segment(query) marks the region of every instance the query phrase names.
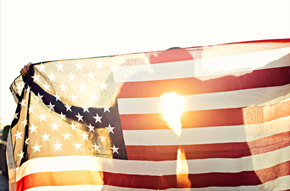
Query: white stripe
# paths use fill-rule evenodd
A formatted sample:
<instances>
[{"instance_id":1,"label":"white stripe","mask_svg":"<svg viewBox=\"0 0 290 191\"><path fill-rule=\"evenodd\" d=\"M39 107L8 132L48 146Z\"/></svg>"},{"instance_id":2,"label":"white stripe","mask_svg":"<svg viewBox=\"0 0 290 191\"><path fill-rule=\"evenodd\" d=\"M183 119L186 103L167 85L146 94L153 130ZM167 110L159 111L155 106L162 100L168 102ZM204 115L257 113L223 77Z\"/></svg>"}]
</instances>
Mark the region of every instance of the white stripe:
<instances>
[{"instance_id":1,"label":"white stripe","mask_svg":"<svg viewBox=\"0 0 290 191\"><path fill-rule=\"evenodd\" d=\"M37 187L27 189L27 191L151 191L152 189L133 188L123 187L119 187L107 185L73 185L71 186L55 186Z\"/></svg>"},{"instance_id":2,"label":"white stripe","mask_svg":"<svg viewBox=\"0 0 290 191\"><path fill-rule=\"evenodd\" d=\"M177 169L179 164L183 163L184 165L184 161L159 161L161 162L149 161L123 160L101 158L88 156L64 156L60 157L45 157L32 159L22 164L22 165L17 171L17 181L23 177L30 174L42 172L78 171L102 171L115 173L159 176L162 175L173 175L178 174ZM217 172L234 173L236 172L258 170L268 168L290 160L290 147L286 147L284 148L266 153L234 159L230 158L223 158L203 159L189 160L185 161L186 165L188 165L188 174L195 174Z\"/></svg>"},{"instance_id":3,"label":"white stripe","mask_svg":"<svg viewBox=\"0 0 290 191\"><path fill-rule=\"evenodd\" d=\"M290 176L283 176L271 181L265 183L260 185L252 186L227 187L217 187L195 188L174 188L166 189L166 191L247 191L268 190L283 190L290 189ZM153 189L131 188L125 187L120 187L105 185L101 186L97 185L74 185L72 186L58 186L36 187L28 189L26 190L28 191L50 191L54 190L63 191L78 191L82 190L89 191L156 191Z\"/></svg>"},{"instance_id":4,"label":"white stripe","mask_svg":"<svg viewBox=\"0 0 290 191\"><path fill-rule=\"evenodd\" d=\"M251 141L284 132L290 131L290 116L289 116L263 123L257 124L242 125L232 126L224 126L196 128L192 128L182 129L180 135L177 135L174 130L169 129L151 130L123 130L124 139L126 145L139 145L143 146L150 145L152 146L157 145L181 145L202 144L221 143L242 142L246 142Z\"/></svg>"},{"instance_id":5,"label":"white stripe","mask_svg":"<svg viewBox=\"0 0 290 191\"><path fill-rule=\"evenodd\" d=\"M224 92L211 93L205 94L187 95L183 96L186 104L185 111L189 111L208 110L214 109L237 108L251 106L258 106L269 105L281 102L290 98L290 84L286 84L288 85L263 88L250 89ZM120 115L125 114L136 114L157 113L161 113L160 97L150 97L146 98L119 98L118 101L119 111Z\"/></svg>"},{"instance_id":6,"label":"white stripe","mask_svg":"<svg viewBox=\"0 0 290 191\"><path fill-rule=\"evenodd\" d=\"M185 61L172 62L157 64L152 64L142 65L113 67L113 73L115 82L127 82L148 81L155 80L172 79L194 77L200 78L206 76L227 75L235 73L246 73L251 72L256 69L262 69L289 66L289 56L290 51L289 47L279 49L257 52L236 55L221 57L208 58ZM282 59L280 58L285 57Z\"/></svg>"}]
</instances>

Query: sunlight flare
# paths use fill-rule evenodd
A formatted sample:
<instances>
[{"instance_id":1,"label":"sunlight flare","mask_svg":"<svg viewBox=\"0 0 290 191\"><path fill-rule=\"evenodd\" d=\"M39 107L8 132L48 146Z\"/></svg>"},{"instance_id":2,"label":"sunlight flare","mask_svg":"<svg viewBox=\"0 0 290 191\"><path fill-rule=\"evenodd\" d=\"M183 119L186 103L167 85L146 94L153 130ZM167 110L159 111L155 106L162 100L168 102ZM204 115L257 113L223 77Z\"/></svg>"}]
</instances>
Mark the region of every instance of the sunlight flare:
<instances>
[{"instance_id":1,"label":"sunlight flare","mask_svg":"<svg viewBox=\"0 0 290 191\"><path fill-rule=\"evenodd\" d=\"M164 93L160 98L160 100L161 108L164 120L168 123L169 127L180 137L182 124L181 123L180 118L185 106L185 99L174 92L170 92L172 93Z\"/></svg>"}]
</instances>

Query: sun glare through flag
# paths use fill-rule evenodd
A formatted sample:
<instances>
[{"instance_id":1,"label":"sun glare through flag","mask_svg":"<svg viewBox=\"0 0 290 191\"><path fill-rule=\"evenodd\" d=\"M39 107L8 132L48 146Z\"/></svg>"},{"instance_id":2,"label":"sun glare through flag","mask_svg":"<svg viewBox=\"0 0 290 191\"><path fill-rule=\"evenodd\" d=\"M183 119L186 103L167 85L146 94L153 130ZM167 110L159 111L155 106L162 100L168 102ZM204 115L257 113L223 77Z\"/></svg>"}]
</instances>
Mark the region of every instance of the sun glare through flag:
<instances>
[{"instance_id":1,"label":"sun glare through flag","mask_svg":"<svg viewBox=\"0 0 290 191\"><path fill-rule=\"evenodd\" d=\"M169 127L174 130L174 132L178 135L180 135L181 131L182 124L181 123L180 118L182 114L184 107L185 102L184 98L183 98L174 92L170 92L172 93L167 93L163 94L160 98L160 105L164 119L168 124Z\"/></svg>"}]
</instances>

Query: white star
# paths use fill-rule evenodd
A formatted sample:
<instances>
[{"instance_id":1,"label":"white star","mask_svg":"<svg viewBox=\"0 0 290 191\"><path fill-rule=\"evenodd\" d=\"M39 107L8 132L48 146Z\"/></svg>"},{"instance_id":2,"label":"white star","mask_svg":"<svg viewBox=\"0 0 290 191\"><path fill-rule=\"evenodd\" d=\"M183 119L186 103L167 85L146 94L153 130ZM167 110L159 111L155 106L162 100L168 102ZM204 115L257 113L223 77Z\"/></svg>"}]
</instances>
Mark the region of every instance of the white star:
<instances>
[{"instance_id":1,"label":"white star","mask_svg":"<svg viewBox=\"0 0 290 191\"><path fill-rule=\"evenodd\" d=\"M55 151L58 150L63 150L61 148L62 144L59 144L57 140L57 143L53 145L55 147Z\"/></svg>"},{"instance_id":2,"label":"white star","mask_svg":"<svg viewBox=\"0 0 290 191\"><path fill-rule=\"evenodd\" d=\"M103 69L102 64L103 66L103 62L99 60L97 63L94 63L97 65L97 69L101 68L102 69Z\"/></svg>"},{"instance_id":3,"label":"white star","mask_svg":"<svg viewBox=\"0 0 290 191\"><path fill-rule=\"evenodd\" d=\"M110 112L109 108L111 107L109 106L108 106L106 103L104 107L103 105L104 110L104 114L106 111Z\"/></svg>"},{"instance_id":4,"label":"white star","mask_svg":"<svg viewBox=\"0 0 290 191\"><path fill-rule=\"evenodd\" d=\"M97 150L100 151L99 148L99 146L95 143L95 144L91 146L93 146L95 151Z\"/></svg>"},{"instance_id":5,"label":"white star","mask_svg":"<svg viewBox=\"0 0 290 191\"><path fill-rule=\"evenodd\" d=\"M39 71L44 71L45 65L43 65L42 62L39 66L38 64Z\"/></svg>"},{"instance_id":6,"label":"white star","mask_svg":"<svg viewBox=\"0 0 290 191\"><path fill-rule=\"evenodd\" d=\"M27 92L30 92L31 88L29 85L27 88Z\"/></svg>"},{"instance_id":7,"label":"white star","mask_svg":"<svg viewBox=\"0 0 290 191\"><path fill-rule=\"evenodd\" d=\"M33 75L35 76L32 76L34 82L37 81L39 82L39 78L40 76L36 74Z\"/></svg>"},{"instance_id":8,"label":"white star","mask_svg":"<svg viewBox=\"0 0 290 191\"><path fill-rule=\"evenodd\" d=\"M68 139L69 140L70 140L69 136L72 134L68 134L65 130L65 134L61 134L64 136L64 140Z\"/></svg>"},{"instance_id":9,"label":"white star","mask_svg":"<svg viewBox=\"0 0 290 191\"><path fill-rule=\"evenodd\" d=\"M105 137L102 135L100 136L101 142L105 142L106 137Z\"/></svg>"},{"instance_id":10,"label":"white star","mask_svg":"<svg viewBox=\"0 0 290 191\"><path fill-rule=\"evenodd\" d=\"M27 124L27 119L25 118L22 122L24 126Z\"/></svg>"},{"instance_id":11,"label":"white star","mask_svg":"<svg viewBox=\"0 0 290 191\"><path fill-rule=\"evenodd\" d=\"M50 101L49 105L46 106L49 108L49 109L54 111L54 109L55 105L52 105Z\"/></svg>"},{"instance_id":12,"label":"white star","mask_svg":"<svg viewBox=\"0 0 290 191\"><path fill-rule=\"evenodd\" d=\"M101 85L100 83L101 89L101 90L105 90L106 89L107 91L107 85L109 84L105 84L104 81Z\"/></svg>"},{"instance_id":13,"label":"white star","mask_svg":"<svg viewBox=\"0 0 290 191\"><path fill-rule=\"evenodd\" d=\"M78 118L78 121L83 121L83 116L78 113L78 115L74 115Z\"/></svg>"},{"instance_id":14,"label":"white star","mask_svg":"<svg viewBox=\"0 0 290 191\"><path fill-rule=\"evenodd\" d=\"M20 157L20 159L21 161L24 156L24 152L21 150L20 154L16 155Z\"/></svg>"},{"instance_id":15,"label":"white star","mask_svg":"<svg viewBox=\"0 0 290 191\"><path fill-rule=\"evenodd\" d=\"M47 115L44 115L42 112L40 116L38 116L40 119L40 123L42 121L46 121L46 119Z\"/></svg>"},{"instance_id":16,"label":"white star","mask_svg":"<svg viewBox=\"0 0 290 191\"><path fill-rule=\"evenodd\" d=\"M22 90L22 87L20 83L15 84L17 85L16 88L18 93L20 93L20 90Z\"/></svg>"},{"instance_id":17,"label":"white star","mask_svg":"<svg viewBox=\"0 0 290 191\"><path fill-rule=\"evenodd\" d=\"M105 127L108 131L109 134L110 132L114 134L114 131L113 131L115 127L111 127L110 123L108 127Z\"/></svg>"},{"instance_id":18,"label":"white star","mask_svg":"<svg viewBox=\"0 0 290 191\"><path fill-rule=\"evenodd\" d=\"M65 115L61 112L61 114L59 115L62 121L63 120L67 120L65 119L66 115Z\"/></svg>"},{"instance_id":19,"label":"white star","mask_svg":"<svg viewBox=\"0 0 290 191\"><path fill-rule=\"evenodd\" d=\"M90 107L86 106L86 103L83 107L82 105L83 111L83 113L87 112L90 113L88 109Z\"/></svg>"},{"instance_id":20,"label":"white star","mask_svg":"<svg viewBox=\"0 0 290 191\"><path fill-rule=\"evenodd\" d=\"M16 131L18 132L14 135L16 137L16 141L18 138L22 139L21 134L24 132L20 132Z\"/></svg>"},{"instance_id":21,"label":"white star","mask_svg":"<svg viewBox=\"0 0 290 191\"><path fill-rule=\"evenodd\" d=\"M55 123L54 121L52 125L49 125L52 127L52 131L55 130L59 131L58 130L58 128L59 124L55 124Z\"/></svg>"},{"instance_id":22,"label":"white star","mask_svg":"<svg viewBox=\"0 0 290 191\"><path fill-rule=\"evenodd\" d=\"M38 126L34 126L34 125L33 123L31 127L28 128L32 131L29 133L37 132L37 130L35 130L39 127Z\"/></svg>"},{"instance_id":23,"label":"white star","mask_svg":"<svg viewBox=\"0 0 290 191\"><path fill-rule=\"evenodd\" d=\"M76 126L77 127L73 122L70 126L72 127L72 130L76 130Z\"/></svg>"},{"instance_id":24,"label":"white star","mask_svg":"<svg viewBox=\"0 0 290 191\"><path fill-rule=\"evenodd\" d=\"M78 96L77 96L73 94L74 95L70 96L72 98L72 102L76 101Z\"/></svg>"},{"instance_id":25,"label":"white star","mask_svg":"<svg viewBox=\"0 0 290 191\"><path fill-rule=\"evenodd\" d=\"M62 91L66 92L66 88L67 86L62 83L61 84L59 87L61 88L61 93Z\"/></svg>"},{"instance_id":26,"label":"white star","mask_svg":"<svg viewBox=\"0 0 290 191\"><path fill-rule=\"evenodd\" d=\"M79 85L80 89L80 91L86 90L87 85L82 82L82 83L83 84Z\"/></svg>"},{"instance_id":27,"label":"white star","mask_svg":"<svg viewBox=\"0 0 290 191\"><path fill-rule=\"evenodd\" d=\"M37 151L41 152L40 151L40 147L42 146L38 145L37 144L36 142L34 147L31 147L34 149L34 153Z\"/></svg>"},{"instance_id":28,"label":"white star","mask_svg":"<svg viewBox=\"0 0 290 191\"><path fill-rule=\"evenodd\" d=\"M25 143L27 145L30 143L28 142L29 140L29 138L26 138Z\"/></svg>"},{"instance_id":29,"label":"white star","mask_svg":"<svg viewBox=\"0 0 290 191\"><path fill-rule=\"evenodd\" d=\"M76 76L70 72L70 74L66 76L70 77L69 78L69 81L73 80L74 81L75 81L74 77Z\"/></svg>"},{"instance_id":30,"label":"white star","mask_svg":"<svg viewBox=\"0 0 290 191\"><path fill-rule=\"evenodd\" d=\"M62 65L59 61L58 65L56 65L58 69L59 72L60 70L63 71L63 66L65 65Z\"/></svg>"},{"instance_id":31,"label":"white star","mask_svg":"<svg viewBox=\"0 0 290 191\"><path fill-rule=\"evenodd\" d=\"M98 99L99 95L93 94L94 95L90 96L92 99L92 101L98 101Z\"/></svg>"},{"instance_id":32,"label":"white star","mask_svg":"<svg viewBox=\"0 0 290 191\"><path fill-rule=\"evenodd\" d=\"M95 77L93 77L97 74L95 74L90 71L90 73L86 75L88 75L91 81L91 79L95 80Z\"/></svg>"},{"instance_id":33,"label":"white star","mask_svg":"<svg viewBox=\"0 0 290 191\"><path fill-rule=\"evenodd\" d=\"M95 123L99 122L102 123L101 120L102 117L98 115L98 114L97 112L95 117L92 118L95 118Z\"/></svg>"},{"instance_id":34,"label":"white star","mask_svg":"<svg viewBox=\"0 0 290 191\"><path fill-rule=\"evenodd\" d=\"M59 95L56 93L55 95L56 101L60 100L60 95Z\"/></svg>"},{"instance_id":35,"label":"white star","mask_svg":"<svg viewBox=\"0 0 290 191\"><path fill-rule=\"evenodd\" d=\"M83 64L81 62L80 64L80 60L77 65L76 63L75 65L77 68L77 70L80 70L78 69L83 70L82 68Z\"/></svg>"},{"instance_id":36,"label":"white star","mask_svg":"<svg viewBox=\"0 0 290 191\"><path fill-rule=\"evenodd\" d=\"M84 131L82 135L81 133L82 138L83 136L83 140L88 140L88 135L86 134L85 133Z\"/></svg>"},{"instance_id":37,"label":"white star","mask_svg":"<svg viewBox=\"0 0 290 191\"><path fill-rule=\"evenodd\" d=\"M50 90L50 84L49 86L46 82L43 86L44 86L45 91Z\"/></svg>"},{"instance_id":38,"label":"white star","mask_svg":"<svg viewBox=\"0 0 290 191\"><path fill-rule=\"evenodd\" d=\"M13 120L16 119L18 119L18 114L20 113L15 113Z\"/></svg>"},{"instance_id":39,"label":"white star","mask_svg":"<svg viewBox=\"0 0 290 191\"><path fill-rule=\"evenodd\" d=\"M75 144L74 145L76 148L76 150L79 149L81 150L81 145L83 144L79 144L78 142Z\"/></svg>"},{"instance_id":40,"label":"white star","mask_svg":"<svg viewBox=\"0 0 290 191\"><path fill-rule=\"evenodd\" d=\"M114 154L116 152L118 154L119 154L118 149L120 148L115 147L115 146L114 144L112 148L111 146L111 148Z\"/></svg>"},{"instance_id":41,"label":"white star","mask_svg":"<svg viewBox=\"0 0 290 191\"><path fill-rule=\"evenodd\" d=\"M29 109L29 113L34 113L33 108L34 110L35 106L30 106Z\"/></svg>"},{"instance_id":42,"label":"white star","mask_svg":"<svg viewBox=\"0 0 290 191\"><path fill-rule=\"evenodd\" d=\"M40 95L39 92L36 98L38 103L39 100L44 101L42 99L43 95Z\"/></svg>"},{"instance_id":43,"label":"white star","mask_svg":"<svg viewBox=\"0 0 290 191\"><path fill-rule=\"evenodd\" d=\"M48 142L49 140L50 135L47 135L46 131L43 136L42 134L41 137L43 138L43 142L47 140Z\"/></svg>"},{"instance_id":44,"label":"white star","mask_svg":"<svg viewBox=\"0 0 290 191\"><path fill-rule=\"evenodd\" d=\"M66 107L66 111L72 111L71 108L70 104L69 106L68 103L64 106Z\"/></svg>"},{"instance_id":45,"label":"white star","mask_svg":"<svg viewBox=\"0 0 290 191\"><path fill-rule=\"evenodd\" d=\"M53 73L52 73L48 76L50 79L50 81L54 81L55 82L54 78L57 76L53 75Z\"/></svg>"},{"instance_id":46,"label":"white star","mask_svg":"<svg viewBox=\"0 0 290 191\"><path fill-rule=\"evenodd\" d=\"M94 131L92 132L96 131L93 129L96 128L89 123L89 125L87 127L91 130L89 131Z\"/></svg>"},{"instance_id":47,"label":"white star","mask_svg":"<svg viewBox=\"0 0 290 191\"><path fill-rule=\"evenodd\" d=\"M21 104L21 107L26 106L25 103L26 100L24 99L18 104Z\"/></svg>"}]
</instances>

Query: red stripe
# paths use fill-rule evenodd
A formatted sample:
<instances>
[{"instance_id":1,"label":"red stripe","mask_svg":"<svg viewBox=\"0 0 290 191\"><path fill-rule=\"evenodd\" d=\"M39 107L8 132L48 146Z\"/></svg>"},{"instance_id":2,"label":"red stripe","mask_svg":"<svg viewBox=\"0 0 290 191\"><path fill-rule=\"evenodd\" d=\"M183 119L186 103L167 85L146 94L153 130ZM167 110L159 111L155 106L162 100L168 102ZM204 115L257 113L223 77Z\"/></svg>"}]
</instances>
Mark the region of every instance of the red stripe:
<instances>
[{"instance_id":1,"label":"red stripe","mask_svg":"<svg viewBox=\"0 0 290 191\"><path fill-rule=\"evenodd\" d=\"M161 146L163 145L153 146L140 146L138 145L134 146L126 145L127 154L129 160L135 160L158 161L173 160L177 160L177 155L178 149L184 151L187 160L194 159L219 158L237 158L266 153L290 146L290 131L281 133L271 136L248 142L234 143L223 143L211 144L191 145Z\"/></svg>"},{"instance_id":2,"label":"red stripe","mask_svg":"<svg viewBox=\"0 0 290 191\"><path fill-rule=\"evenodd\" d=\"M51 186L74 185L101 185L103 179L105 185L110 185L120 187L142 188L147 189L157 189L161 190L171 188L182 188L186 187L199 188L211 186L230 187L249 185L258 185L275 179L279 177L289 175L290 173L290 161L276 165L273 167L256 171L245 171L237 173L208 173L200 174L178 175L163 175L159 176L141 175L122 174L105 172L74 171L64 172L55 172L51 173L47 172L43 173L38 173L27 175L17 182L17 189L18 191L40 186Z\"/></svg>"},{"instance_id":3,"label":"red stripe","mask_svg":"<svg viewBox=\"0 0 290 191\"><path fill-rule=\"evenodd\" d=\"M17 191L21 191L24 190L34 187L49 186L57 186L78 185L90 184L95 185L102 185L104 184L103 177L104 177L104 173L103 172L95 171L83 171L79 170L81 171L72 171L50 172L43 172L31 174L25 176L16 183L17 189Z\"/></svg>"},{"instance_id":4,"label":"red stripe","mask_svg":"<svg viewBox=\"0 0 290 191\"><path fill-rule=\"evenodd\" d=\"M177 79L161 80L141 82L128 82L124 83L118 95L118 98L153 97L158 97L165 93L171 92L175 92L180 95L184 95L197 94L230 91L257 88L286 85L290 83L290 67L282 67L280 68L275 68L269 69L257 70L251 73L246 74L239 76L225 76L203 81L197 78L189 78Z\"/></svg>"},{"instance_id":5,"label":"red stripe","mask_svg":"<svg viewBox=\"0 0 290 191\"><path fill-rule=\"evenodd\" d=\"M264 123L290 115L290 100L270 106L252 106L244 108L220 109L215 110L195 111L183 112L181 118L182 128L206 127L215 126L229 126L234 125L255 124ZM120 115L121 124L123 130L142 130L169 129L169 128L165 120L163 119L162 114L131 114L127 115Z\"/></svg>"},{"instance_id":6,"label":"red stripe","mask_svg":"<svg viewBox=\"0 0 290 191\"><path fill-rule=\"evenodd\" d=\"M183 112L181 119L182 127L183 129L188 128L200 127L217 126L240 125L244 124L243 115L243 108L235 108L233 109L223 109L215 110L197 111ZM121 124L123 130L149 130L166 129L170 129L168 125L164 119L163 120L162 114L130 114L128 115L120 115Z\"/></svg>"},{"instance_id":7,"label":"red stripe","mask_svg":"<svg viewBox=\"0 0 290 191\"><path fill-rule=\"evenodd\" d=\"M269 39L257 40L245 41L241 42L237 42L225 43L228 44L242 44L257 43L257 44L264 43L262 44L271 43L275 43L273 44L282 43L290 43L290 38L286 38L284 39Z\"/></svg>"}]
</instances>

